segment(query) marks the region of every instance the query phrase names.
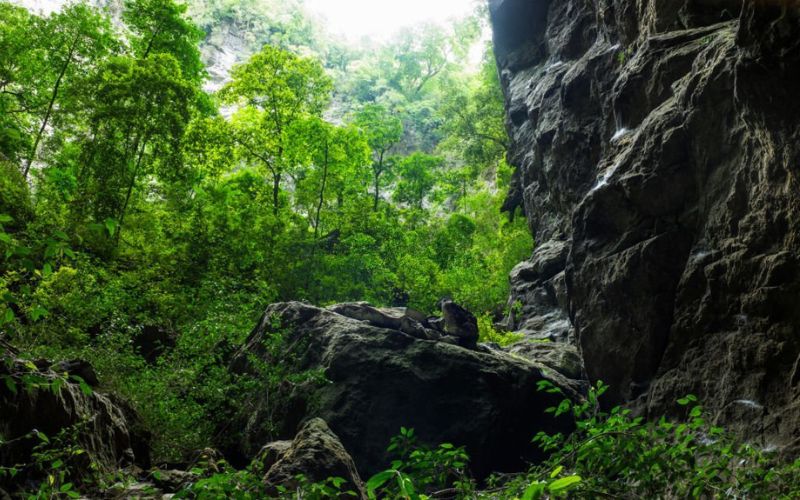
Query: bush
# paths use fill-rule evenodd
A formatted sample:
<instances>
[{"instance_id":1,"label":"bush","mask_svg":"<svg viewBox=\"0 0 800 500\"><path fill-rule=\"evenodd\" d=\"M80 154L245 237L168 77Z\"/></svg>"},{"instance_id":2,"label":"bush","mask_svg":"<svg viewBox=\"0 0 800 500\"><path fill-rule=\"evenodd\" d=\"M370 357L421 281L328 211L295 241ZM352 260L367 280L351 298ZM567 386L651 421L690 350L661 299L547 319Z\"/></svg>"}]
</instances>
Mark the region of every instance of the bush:
<instances>
[{"instance_id":1,"label":"bush","mask_svg":"<svg viewBox=\"0 0 800 500\"><path fill-rule=\"evenodd\" d=\"M547 460L534 468L526 475L504 485L504 495L512 497L551 477L555 473L566 472L580 479L569 493L572 498L713 498L718 497L747 498L797 498L800 493L800 460L789 464L781 463L776 456L748 444L742 444L721 428L708 424L704 410L693 394L677 401L685 411L685 419L674 423L663 417L656 422L647 422L641 417L633 417L631 410L617 407L606 414L599 410L598 399L608 388L600 382L590 392L585 402L576 404L566 399L557 407L546 410L556 415L571 413L575 419L577 430L571 436L538 434L533 440L551 455ZM561 391L543 381L539 387L553 394ZM526 498L541 498L545 492L537 488L535 494Z\"/></svg>"},{"instance_id":2,"label":"bush","mask_svg":"<svg viewBox=\"0 0 800 500\"><path fill-rule=\"evenodd\" d=\"M524 334L509 332L505 332L495 329L492 316L488 314L485 314L478 317L479 339L480 342L492 342L504 347L520 341L524 339Z\"/></svg>"},{"instance_id":3,"label":"bush","mask_svg":"<svg viewBox=\"0 0 800 500\"><path fill-rule=\"evenodd\" d=\"M473 490L473 484L467 473L468 456L464 448L445 443L433 448L418 445L413 429L401 428L400 434L392 439L387 450L399 458L392 462L390 468L373 476L368 480L366 485L370 498L393 498L416 499L428 498L424 494L451 489L453 493L466 498Z\"/></svg>"},{"instance_id":4,"label":"bush","mask_svg":"<svg viewBox=\"0 0 800 500\"><path fill-rule=\"evenodd\" d=\"M11 231L21 229L33 216L33 209L30 198L30 194L27 183L20 172L19 168L11 162L0 160L0 214L4 214L10 216L14 221L6 227Z\"/></svg>"}]
</instances>

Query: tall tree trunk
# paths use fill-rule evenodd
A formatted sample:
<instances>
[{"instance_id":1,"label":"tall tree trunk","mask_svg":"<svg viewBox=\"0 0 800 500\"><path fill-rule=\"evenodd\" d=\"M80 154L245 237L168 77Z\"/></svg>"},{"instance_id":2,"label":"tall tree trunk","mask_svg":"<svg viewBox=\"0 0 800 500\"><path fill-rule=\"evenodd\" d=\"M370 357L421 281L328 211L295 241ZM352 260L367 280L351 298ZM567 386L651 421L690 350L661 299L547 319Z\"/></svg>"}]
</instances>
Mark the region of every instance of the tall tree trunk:
<instances>
[{"instance_id":1,"label":"tall tree trunk","mask_svg":"<svg viewBox=\"0 0 800 500\"><path fill-rule=\"evenodd\" d=\"M125 200L119 215L119 219L117 229L115 236L115 247L119 245L123 225L134 187L142 162L147 143L150 137L146 137L142 142L141 148L139 149L132 177L131 177L127 191Z\"/></svg>"},{"instance_id":2,"label":"tall tree trunk","mask_svg":"<svg viewBox=\"0 0 800 500\"><path fill-rule=\"evenodd\" d=\"M154 45L156 37L160 34L161 28L161 24L159 24L154 31L151 36L149 40L144 53L143 54L142 59L146 59L149 55Z\"/></svg>"},{"instance_id":3,"label":"tall tree trunk","mask_svg":"<svg viewBox=\"0 0 800 500\"><path fill-rule=\"evenodd\" d=\"M380 177L383 171L384 151L381 151L378 162L377 168L373 167L374 175L374 202L373 211L377 212L379 203L380 195Z\"/></svg>"},{"instance_id":4,"label":"tall tree trunk","mask_svg":"<svg viewBox=\"0 0 800 500\"><path fill-rule=\"evenodd\" d=\"M74 39L69 49L67 57L62 66L54 86L48 106L43 120L37 134L23 173L24 178L27 178L31 167L34 160L42 137L48 123L54 107L63 78L71 62L81 34L79 32Z\"/></svg>"},{"instance_id":5,"label":"tall tree trunk","mask_svg":"<svg viewBox=\"0 0 800 500\"><path fill-rule=\"evenodd\" d=\"M314 234L315 240L318 238L321 210L324 200L324 194L327 180L329 156L329 147L328 142L326 139L324 152L323 173L322 181L319 196L318 204L316 210Z\"/></svg>"},{"instance_id":6,"label":"tall tree trunk","mask_svg":"<svg viewBox=\"0 0 800 500\"><path fill-rule=\"evenodd\" d=\"M279 203L281 176L280 169L274 173L273 178L273 212L276 217L279 212Z\"/></svg>"}]
</instances>

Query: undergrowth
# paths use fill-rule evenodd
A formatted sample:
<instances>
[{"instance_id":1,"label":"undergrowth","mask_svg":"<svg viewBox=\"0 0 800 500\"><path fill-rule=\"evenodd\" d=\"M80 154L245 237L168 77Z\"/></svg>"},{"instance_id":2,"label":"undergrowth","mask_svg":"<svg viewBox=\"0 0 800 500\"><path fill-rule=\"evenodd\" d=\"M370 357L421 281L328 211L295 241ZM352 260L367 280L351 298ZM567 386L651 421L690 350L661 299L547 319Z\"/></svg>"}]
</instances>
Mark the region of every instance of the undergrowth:
<instances>
[{"instance_id":1,"label":"undergrowth","mask_svg":"<svg viewBox=\"0 0 800 500\"><path fill-rule=\"evenodd\" d=\"M420 444L413 429L401 428L400 434L392 439L387 451L395 457L388 468L366 480L365 489L370 499L426 500L439 498L456 499L510 499L529 500L566 497L581 499L607 498L624 499L659 498L719 498L788 499L800 497L800 460L787 462L774 453L739 441L723 429L710 423L706 411L695 396L689 395L677 401L685 416L673 421L664 417L654 422L646 421L622 406L603 412L598 400L609 388L601 382L589 390L586 398L577 402L566 398L557 406L544 410L555 416L567 414L574 418L576 430L570 435L538 433L532 441L550 456L522 473L493 475L481 484L469 475L469 458L465 448L446 443L433 448ZM339 476L316 482L298 475L292 485L277 488L272 495L266 495L262 467L255 463L245 470L235 470L222 460L210 468L195 468L191 472L197 479L177 494L175 498L295 499L358 498L353 486ZM63 453L55 449L46 436L39 436L42 442L31 466L43 470L48 467L53 470L29 498L60 498L75 495L74 485L83 483L71 476L65 454L74 456L81 452L61 437L53 442L66 442ZM552 393L560 393L560 389L543 380L538 389Z\"/></svg>"}]
</instances>

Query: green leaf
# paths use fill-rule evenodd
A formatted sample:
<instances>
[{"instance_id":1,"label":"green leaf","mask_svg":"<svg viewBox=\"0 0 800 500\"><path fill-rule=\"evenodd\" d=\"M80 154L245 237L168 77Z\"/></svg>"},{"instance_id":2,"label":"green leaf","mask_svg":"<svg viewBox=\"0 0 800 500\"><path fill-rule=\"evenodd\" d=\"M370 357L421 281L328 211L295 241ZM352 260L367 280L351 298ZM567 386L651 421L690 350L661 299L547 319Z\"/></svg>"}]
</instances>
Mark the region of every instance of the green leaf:
<instances>
[{"instance_id":1,"label":"green leaf","mask_svg":"<svg viewBox=\"0 0 800 500\"><path fill-rule=\"evenodd\" d=\"M365 486L370 491L374 491L381 487L395 475L395 471L391 470L385 470L387 471L380 472L372 476L367 482Z\"/></svg>"},{"instance_id":2,"label":"green leaf","mask_svg":"<svg viewBox=\"0 0 800 500\"><path fill-rule=\"evenodd\" d=\"M31 320L35 322L44 317L48 315L47 309L37 305L31 311L30 316Z\"/></svg>"},{"instance_id":3,"label":"green leaf","mask_svg":"<svg viewBox=\"0 0 800 500\"><path fill-rule=\"evenodd\" d=\"M541 482L537 481L538 482L531 483L526 489L523 495L522 494L521 500L532 500L541 498L543 495L546 487L546 483Z\"/></svg>"},{"instance_id":4,"label":"green leaf","mask_svg":"<svg viewBox=\"0 0 800 500\"><path fill-rule=\"evenodd\" d=\"M107 231L109 236L114 236L116 232L118 227L118 223L115 219L109 218L107 218L104 222L104 226Z\"/></svg>"},{"instance_id":5,"label":"green leaf","mask_svg":"<svg viewBox=\"0 0 800 500\"><path fill-rule=\"evenodd\" d=\"M52 469L57 469L63 466L63 464L64 464L62 460L56 460L50 464Z\"/></svg>"},{"instance_id":6,"label":"green leaf","mask_svg":"<svg viewBox=\"0 0 800 500\"><path fill-rule=\"evenodd\" d=\"M69 482L64 484L59 488L60 493L61 492L64 493L73 489L73 483Z\"/></svg>"},{"instance_id":7,"label":"green leaf","mask_svg":"<svg viewBox=\"0 0 800 500\"><path fill-rule=\"evenodd\" d=\"M565 466L559 465L560 466L556 467L550 475L550 478L553 479L559 475L563 470Z\"/></svg>"},{"instance_id":8,"label":"green leaf","mask_svg":"<svg viewBox=\"0 0 800 500\"><path fill-rule=\"evenodd\" d=\"M84 395L86 396L90 396L93 392L92 388L85 382L81 381L80 383L79 381L79 388Z\"/></svg>"},{"instance_id":9,"label":"green leaf","mask_svg":"<svg viewBox=\"0 0 800 500\"><path fill-rule=\"evenodd\" d=\"M0 214L0 223L9 223L13 221L13 218L10 216L6 214Z\"/></svg>"},{"instance_id":10,"label":"green leaf","mask_svg":"<svg viewBox=\"0 0 800 500\"><path fill-rule=\"evenodd\" d=\"M45 278L51 275L53 271L52 265L49 263L45 263L42 269L42 274Z\"/></svg>"},{"instance_id":11,"label":"green leaf","mask_svg":"<svg viewBox=\"0 0 800 500\"><path fill-rule=\"evenodd\" d=\"M582 477L575 475L571 476L568 476L557 480L549 484L548 489L553 494L565 492L574 487L582 481Z\"/></svg>"}]
</instances>

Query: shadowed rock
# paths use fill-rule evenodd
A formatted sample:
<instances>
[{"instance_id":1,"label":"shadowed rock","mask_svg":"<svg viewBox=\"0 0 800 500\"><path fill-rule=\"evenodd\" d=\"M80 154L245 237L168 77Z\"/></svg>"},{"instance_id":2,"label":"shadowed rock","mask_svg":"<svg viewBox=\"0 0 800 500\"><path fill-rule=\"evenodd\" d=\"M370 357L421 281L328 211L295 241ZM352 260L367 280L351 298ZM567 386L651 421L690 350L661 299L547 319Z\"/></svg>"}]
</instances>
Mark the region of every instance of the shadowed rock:
<instances>
[{"instance_id":1,"label":"shadowed rock","mask_svg":"<svg viewBox=\"0 0 800 500\"><path fill-rule=\"evenodd\" d=\"M118 404L117 399L92 390L86 385L81 385L69 375L78 373L87 382L97 383L93 377L94 371L88 363L81 361L58 363L49 368L39 368L35 364L14 358L7 353L0 365L0 428L3 444L0 448L0 466L9 467L30 463L33 448L43 441L35 434L42 433L52 441L64 430L65 445L75 445L86 452L70 458L68 465L75 477L80 478L94 472L114 472L123 467L135 464L142 467L149 467L149 434L141 431L138 417L130 406ZM38 478L27 476L36 472L19 466L21 473L13 479L21 481Z\"/></svg>"},{"instance_id":2,"label":"shadowed rock","mask_svg":"<svg viewBox=\"0 0 800 500\"><path fill-rule=\"evenodd\" d=\"M283 404L295 409L282 416L275 436L264 431L264 421L276 413L267 393L232 421L228 429L242 429L229 455L253 458L265 442L292 437L302 420L313 417L323 418L340 439L357 464L360 473L367 477L385 467L391 458L385 451L391 438L399 433L401 427L414 428L421 442L431 445L447 442L465 446L471 457L473 473L480 478L493 471L518 471L525 468L525 460L537 458L537 451L530 441L538 431L567 431L570 422L554 419L543 410L560 402L563 397L537 391L537 382L548 380L563 388L567 395L578 398L572 383L556 371L522 357L488 349L474 350L434 340L423 340L399 330L383 328L327 310L296 302L271 305L232 364L235 370L256 373L253 358L269 363L270 357L262 346L273 334L272 325L278 323L286 345L285 352L296 361L296 370L323 370L328 381L310 394L299 390Z\"/></svg>"},{"instance_id":3,"label":"shadowed rock","mask_svg":"<svg viewBox=\"0 0 800 500\"><path fill-rule=\"evenodd\" d=\"M289 446L280 445L269 447L270 452L275 454L275 461L269 468L264 478L269 494L278 494L277 486L283 486L290 491L298 487L297 475L303 475L309 483L322 482L330 478L340 478L346 481L341 487L342 493L341 498L355 498L345 492L351 491L355 493L357 498L366 498L367 496L353 460L344 448L339 439L322 419L314 418L305 423Z\"/></svg>"},{"instance_id":4,"label":"shadowed rock","mask_svg":"<svg viewBox=\"0 0 800 500\"><path fill-rule=\"evenodd\" d=\"M626 0L490 0L497 60L505 95L511 145L508 162L518 167L505 209L523 208L538 246L532 258L512 273L512 301L519 304L506 325L534 336L554 336L556 329L577 340L589 379L610 384L608 404L636 400L643 410L656 416L671 411L678 397L694 392L723 424L771 444L789 444L800 434L800 308L800 176L800 93L800 4L794 0L672 0L653 2ZM757 418L736 400L753 400L763 407Z\"/></svg>"}]
</instances>

